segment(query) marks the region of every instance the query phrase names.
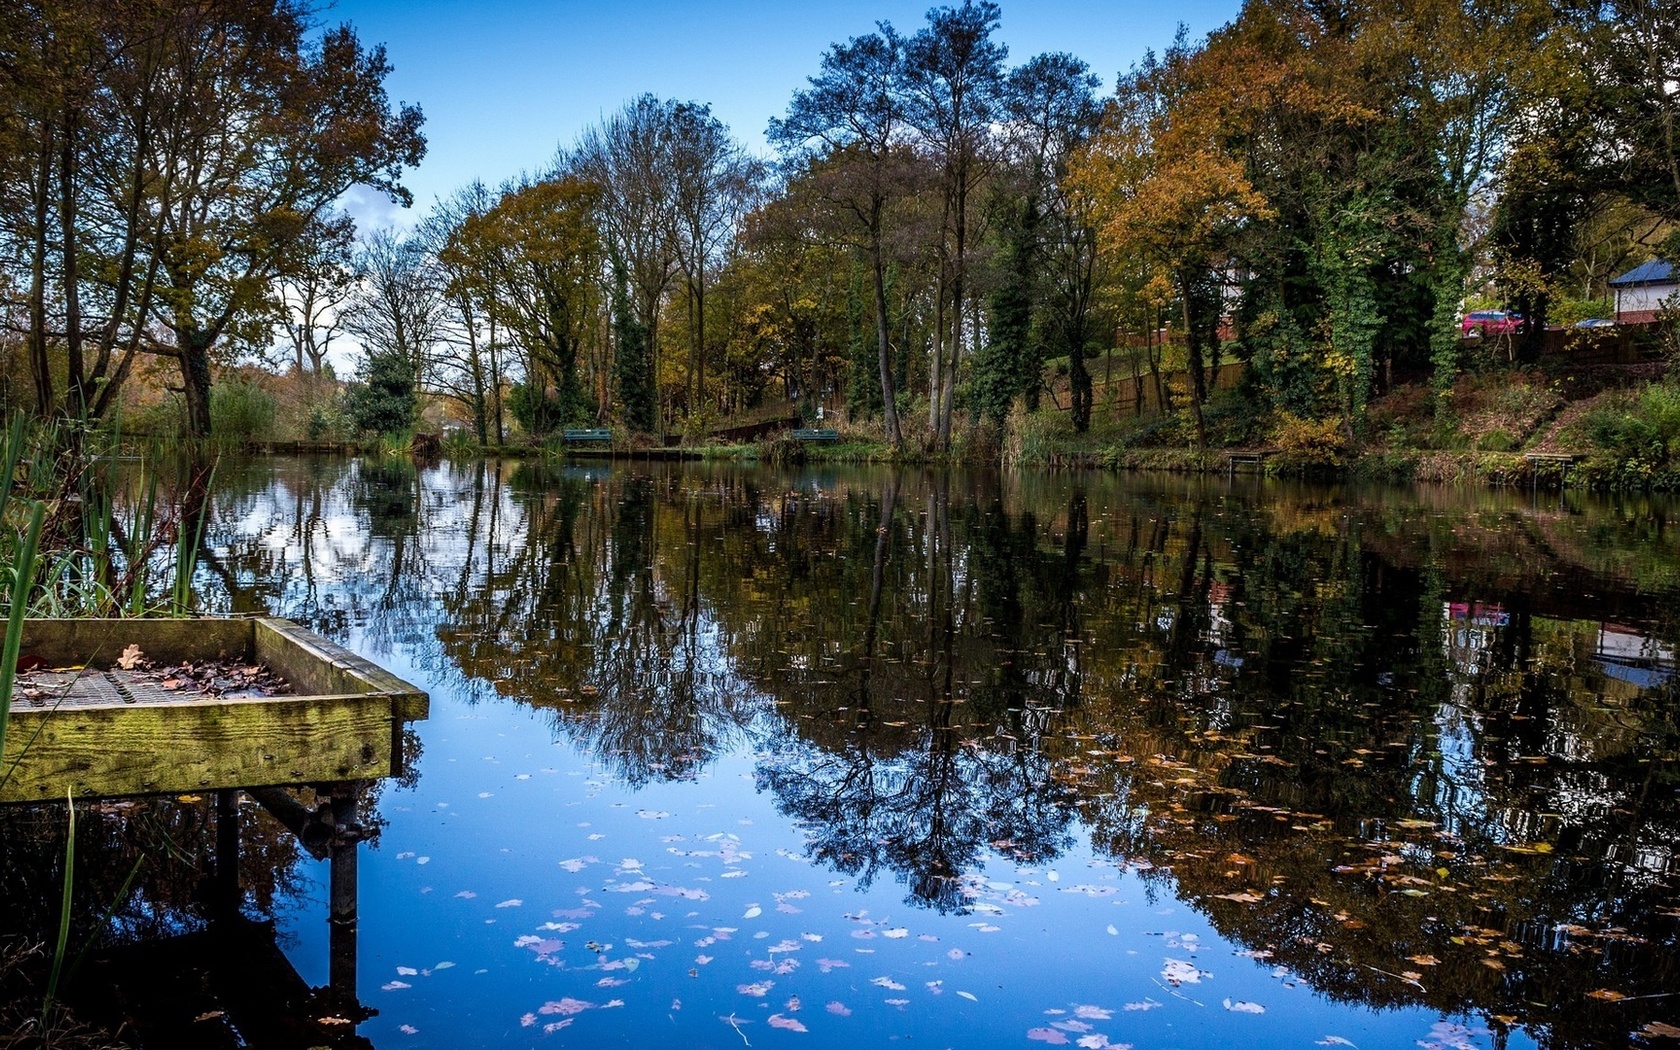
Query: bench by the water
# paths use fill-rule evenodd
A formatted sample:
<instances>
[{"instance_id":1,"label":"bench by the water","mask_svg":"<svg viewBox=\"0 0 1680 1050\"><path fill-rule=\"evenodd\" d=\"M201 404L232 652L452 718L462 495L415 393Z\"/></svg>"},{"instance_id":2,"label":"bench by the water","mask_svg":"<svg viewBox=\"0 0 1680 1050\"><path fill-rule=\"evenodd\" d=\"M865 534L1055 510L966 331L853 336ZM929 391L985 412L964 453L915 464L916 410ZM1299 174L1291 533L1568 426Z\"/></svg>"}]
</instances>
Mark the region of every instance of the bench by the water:
<instances>
[{"instance_id":1,"label":"bench by the water","mask_svg":"<svg viewBox=\"0 0 1680 1050\"><path fill-rule=\"evenodd\" d=\"M567 429L562 431L562 439L566 444L610 442L612 438L611 429L601 428L582 428L580 429Z\"/></svg>"},{"instance_id":2,"label":"bench by the water","mask_svg":"<svg viewBox=\"0 0 1680 1050\"><path fill-rule=\"evenodd\" d=\"M839 431L832 429L820 429L798 428L791 431L791 437L796 441L819 442L837 442L839 438Z\"/></svg>"}]
</instances>

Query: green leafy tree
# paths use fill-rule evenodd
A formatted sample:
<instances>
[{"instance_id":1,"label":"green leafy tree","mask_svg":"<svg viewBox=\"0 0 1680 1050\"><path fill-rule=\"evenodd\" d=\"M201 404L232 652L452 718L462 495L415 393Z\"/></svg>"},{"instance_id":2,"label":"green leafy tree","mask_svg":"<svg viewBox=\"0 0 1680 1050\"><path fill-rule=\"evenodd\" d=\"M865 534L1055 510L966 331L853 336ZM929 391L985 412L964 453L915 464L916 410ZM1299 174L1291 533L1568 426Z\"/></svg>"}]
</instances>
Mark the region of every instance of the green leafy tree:
<instances>
[{"instance_id":1,"label":"green leafy tree","mask_svg":"<svg viewBox=\"0 0 1680 1050\"><path fill-rule=\"evenodd\" d=\"M939 170L943 207L936 310L941 323L936 324L929 389L930 420L934 451L949 451L958 376L969 333L967 302L971 246L971 202L974 192L989 175L994 157L990 131L999 109L1007 47L992 38L1002 18L999 6L986 0L965 0L960 8L935 8L928 12L928 24L905 44L903 88L906 121L915 129L918 143Z\"/></svg>"},{"instance_id":2,"label":"green leafy tree","mask_svg":"<svg viewBox=\"0 0 1680 1050\"><path fill-rule=\"evenodd\" d=\"M876 369L887 435L895 447L902 447L887 295L889 208L905 192L907 158L902 146L907 130L902 96L904 42L888 23L881 23L878 31L832 46L823 56L820 73L809 80L810 87L795 93L785 118L770 121L767 135L800 170L815 199L827 205L838 226L852 233L868 259L873 297Z\"/></svg>"},{"instance_id":3,"label":"green leafy tree","mask_svg":"<svg viewBox=\"0 0 1680 1050\"><path fill-rule=\"evenodd\" d=\"M601 254L596 224L597 187L571 175L558 175L510 188L490 210L464 220L458 238L443 252L446 262L477 274L488 284L479 292L490 315L497 320L523 354L524 386L547 396L547 388L554 387L562 422L582 422L592 412L579 372L579 354L597 316Z\"/></svg>"},{"instance_id":4,"label":"green leafy tree","mask_svg":"<svg viewBox=\"0 0 1680 1050\"><path fill-rule=\"evenodd\" d=\"M164 83L178 95L149 162L178 175L154 203L162 221L157 233L157 286L154 313L173 335L173 345L153 348L179 362L190 435L208 436L211 362L225 340L259 341L275 308L274 279L300 265L314 220L354 185L368 185L406 203L408 196L396 181L403 167L418 164L424 148L418 107L391 108L382 83L391 70L382 47L364 48L348 25L329 30L317 45L306 42L307 14L288 0L248 0L230 5L179 8L171 13L161 46L170 59Z\"/></svg>"},{"instance_id":5,"label":"green leafy tree","mask_svg":"<svg viewBox=\"0 0 1680 1050\"><path fill-rule=\"evenodd\" d=\"M623 278L619 276L615 281L612 302L613 333L616 346L615 360L617 389L625 423L634 430L648 432L655 428L655 399L651 360L648 348L648 333L633 309Z\"/></svg>"}]
</instances>

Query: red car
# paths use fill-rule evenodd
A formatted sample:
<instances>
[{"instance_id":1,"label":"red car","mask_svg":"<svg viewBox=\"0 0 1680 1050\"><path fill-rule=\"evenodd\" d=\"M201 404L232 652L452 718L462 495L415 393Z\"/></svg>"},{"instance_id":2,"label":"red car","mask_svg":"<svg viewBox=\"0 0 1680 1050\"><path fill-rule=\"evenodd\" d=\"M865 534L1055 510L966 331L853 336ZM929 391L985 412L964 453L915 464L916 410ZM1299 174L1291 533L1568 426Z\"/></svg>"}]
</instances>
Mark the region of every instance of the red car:
<instances>
[{"instance_id":1,"label":"red car","mask_svg":"<svg viewBox=\"0 0 1680 1050\"><path fill-rule=\"evenodd\" d=\"M1512 334L1521 331L1523 323L1521 315L1505 311L1473 311L1463 318L1461 331L1464 336L1475 334L1482 336Z\"/></svg>"}]
</instances>

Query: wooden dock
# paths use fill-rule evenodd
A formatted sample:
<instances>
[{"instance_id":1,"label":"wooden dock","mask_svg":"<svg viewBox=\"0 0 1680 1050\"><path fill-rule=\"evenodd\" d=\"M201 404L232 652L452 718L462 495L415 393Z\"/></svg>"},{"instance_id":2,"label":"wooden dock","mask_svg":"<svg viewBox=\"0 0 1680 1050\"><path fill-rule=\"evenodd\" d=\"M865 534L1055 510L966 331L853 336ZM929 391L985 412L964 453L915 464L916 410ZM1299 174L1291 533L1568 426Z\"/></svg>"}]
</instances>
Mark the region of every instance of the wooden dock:
<instances>
[{"instance_id":1,"label":"wooden dock","mask_svg":"<svg viewBox=\"0 0 1680 1050\"><path fill-rule=\"evenodd\" d=\"M368 784L404 771L403 726L429 715L427 694L376 665L287 620L272 618L26 620L19 663L28 668L14 697L0 768L0 803L24 804L153 794L214 797L215 867L208 882L211 923L204 933L127 951L133 958L106 960L117 986L104 999L122 1001L119 1019L145 1032L156 1045L244 1045L248 1033L261 1033L263 1046L371 1048L355 1027L374 1013L357 1000L358 845L369 833L360 821ZM328 861L328 984L311 990L271 941L256 937L241 915L239 792L245 791L295 836L305 852ZM181 952L205 964L185 979L148 985L147 978L181 973Z\"/></svg>"},{"instance_id":2,"label":"wooden dock","mask_svg":"<svg viewBox=\"0 0 1680 1050\"><path fill-rule=\"evenodd\" d=\"M33 677L27 695L15 695L0 765L0 803L63 800L67 792L78 797L195 793L210 790L371 780L403 772L402 725L428 716L427 695L370 662L289 621L271 618L189 620L97 619L26 621L20 658L48 670ZM154 665L202 662L261 665L290 687L287 694L195 690L119 667L119 659L133 645Z\"/></svg>"},{"instance_id":3,"label":"wooden dock","mask_svg":"<svg viewBox=\"0 0 1680 1050\"><path fill-rule=\"evenodd\" d=\"M1524 459L1529 463L1531 470L1531 486L1537 491L1543 469L1549 476L1552 468L1556 468L1559 486L1566 482L1570 468L1584 457L1579 454L1569 453L1528 452L1524 454Z\"/></svg>"},{"instance_id":4,"label":"wooden dock","mask_svg":"<svg viewBox=\"0 0 1680 1050\"><path fill-rule=\"evenodd\" d=\"M1251 468L1254 473L1263 473L1265 460L1271 454L1271 450L1261 449L1257 450L1234 450L1223 453L1226 464L1226 474L1234 479L1239 465Z\"/></svg>"}]
</instances>

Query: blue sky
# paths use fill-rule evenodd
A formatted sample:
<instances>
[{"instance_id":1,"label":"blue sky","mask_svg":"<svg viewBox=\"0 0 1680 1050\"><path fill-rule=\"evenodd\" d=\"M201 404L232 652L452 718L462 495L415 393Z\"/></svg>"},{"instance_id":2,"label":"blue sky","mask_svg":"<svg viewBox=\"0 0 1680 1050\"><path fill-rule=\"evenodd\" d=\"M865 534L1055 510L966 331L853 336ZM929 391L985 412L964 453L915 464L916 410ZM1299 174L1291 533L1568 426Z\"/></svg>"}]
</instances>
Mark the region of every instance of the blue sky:
<instances>
[{"instance_id":1,"label":"blue sky","mask_svg":"<svg viewBox=\"0 0 1680 1050\"><path fill-rule=\"evenodd\" d=\"M363 225L416 222L437 198L477 177L490 185L544 166L583 129L641 92L707 103L747 146L768 154L762 133L769 118L782 114L791 95L817 70L821 55L832 43L870 31L883 18L908 35L922 26L931 3L921 0L750 2L746 0L645 0L639 3L605 3L580 0L341 0L319 14L323 23L351 22L365 43L384 43L395 71L386 84L393 99L422 105L429 152L422 166L404 177L417 202L409 214L358 193L349 205ZM1083 0L1003 0L1001 37L1013 65L1043 51L1066 51L1086 60L1111 91L1117 74L1150 49L1169 45L1180 21L1198 38L1236 16L1239 0L1180 0L1176 4Z\"/></svg>"}]
</instances>

